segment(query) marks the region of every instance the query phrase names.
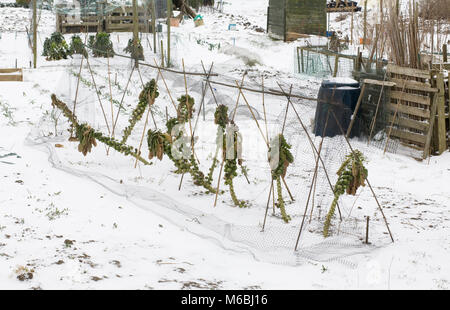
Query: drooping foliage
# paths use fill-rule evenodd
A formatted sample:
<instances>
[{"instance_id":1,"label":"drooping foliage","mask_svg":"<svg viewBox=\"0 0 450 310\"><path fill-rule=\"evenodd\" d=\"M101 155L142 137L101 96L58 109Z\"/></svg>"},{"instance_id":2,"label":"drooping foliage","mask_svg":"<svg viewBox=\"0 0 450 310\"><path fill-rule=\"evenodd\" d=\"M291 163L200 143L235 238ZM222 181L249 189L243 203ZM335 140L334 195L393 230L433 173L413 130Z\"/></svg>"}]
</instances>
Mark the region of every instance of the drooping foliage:
<instances>
[{"instance_id":1,"label":"drooping foliage","mask_svg":"<svg viewBox=\"0 0 450 310\"><path fill-rule=\"evenodd\" d=\"M222 147L222 154L224 162L224 176L225 184L228 185L233 203L237 206L243 208L248 206L248 202L238 199L235 192L233 179L237 176L238 164L243 168L243 163L239 156L238 152L242 147L242 138L239 132L239 128L230 121L228 114L228 108L224 105L218 105L214 114L214 121L216 125L218 125L217 139L216 139L218 149ZM218 151L217 151L208 175L208 180L212 180L212 175L217 163L217 157ZM242 171L246 171L245 167Z\"/></svg>"},{"instance_id":2,"label":"drooping foliage","mask_svg":"<svg viewBox=\"0 0 450 310\"><path fill-rule=\"evenodd\" d=\"M137 122L141 120L144 113L147 107L151 108L151 105L153 105L155 100L159 95L156 82L153 78L152 80L144 85L144 87L139 96L139 100L137 105L133 111L129 119L129 125L124 129L124 133L122 139L122 143L126 142L131 134Z\"/></svg>"},{"instance_id":3,"label":"drooping foliage","mask_svg":"<svg viewBox=\"0 0 450 310\"><path fill-rule=\"evenodd\" d=\"M156 156L160 161L161 159L162 161L165 150L165 146L167 143L171 144L171 136L158 130L154 131L150 129L147 133L147 140L149 152L149 159L151 160Z\"/></svg>"},{"instance_id":4,"label":"drooping foliage","mask_svg":"<svg viewBox=\"0 0 450 310\"><path fill-rule=\"evenodd\" d=\"M182 95L181 97L176 100L179 102L177 110L177 114L178 120L182 123L188 122L189 119L192 119L193 115L195 111L194 105L195 103L194 98L188 95Z\"/></svg>"},{"instance_id":5,"label":"drooping foliage","mask_svg":"<svg viewBox=\"0 0 450 310\"><path fill-rule=\"evenodd\" d=\"M177 169L174 173L182 174L189 173L191 176L195 185L204 187L208 193L216 192L215 191L202 171L200 171L193 149L187 146L187 142L193 143L187 139L181 127L179 131L174 130L175 126L179 125L183 125L189 122L193 116L195 101L190 95L184 95L177 99L179 103L177 109L177 117L169 119L166 124L167 132L170 137L170 143L165 143L165 153L172 161Z\"/></svg>"},{"instance_id":6,"label":"drooping foliage","mask_svg":"<svg viewBox=\"0 0 450 310\"><path fill-rule=\"evenodd\" d=\"M74 116L72 112L65 103L57 99L54 93L51 97L53 106L59 108L62 112L65 117L71 122L76 134L76 139L79 143L78 150L86 156L88 152L92 151L92 147L97 145L96 139L101 142L126 156L132 156L146 165L150 165L151 164L141 157L134 148L118 141L111 137L103 135L101 132L95 130L87 124L79 124L76 117Z\"/></svg>"},{"instance_id":7,"label":"drooping foliage","mask_svg":"<svg viewBox=\"0 0 450 310\"><path fill-rule=\"evenodd\" d=\"M269 156L269 161L271 162L272 172L272 178L276 181L277 193L277 206L280 210L281 215L283 220L287 223L291 220L290 216L286 212L285 204L282 193L281 179L286 176L287 169L290 163L294 162L294 157L290 151L291 147L287 142L283 134L279 134L272 139L270 143ZM278 158L274 157L275 154L278 154ZM277 150L272 148L278 148Z\"/></svg>"},{"instance_id":8,"label":"drooping foliage","mask_svg":"<svg viewBox=\"0 0 450 310\"><path fill-rule=\"evenodd\" d=\"M361 152L356 150L346 156L346 158L337 172L338 178L334 188L334 197L325 221L323 233L324 237L328 237L332 218L335 212L335 211L339 197L346 193L349 195L355 195L359 187L364 186L368 175L368 171L363 164L366 160Z\"/></svg>"}]
</instances>

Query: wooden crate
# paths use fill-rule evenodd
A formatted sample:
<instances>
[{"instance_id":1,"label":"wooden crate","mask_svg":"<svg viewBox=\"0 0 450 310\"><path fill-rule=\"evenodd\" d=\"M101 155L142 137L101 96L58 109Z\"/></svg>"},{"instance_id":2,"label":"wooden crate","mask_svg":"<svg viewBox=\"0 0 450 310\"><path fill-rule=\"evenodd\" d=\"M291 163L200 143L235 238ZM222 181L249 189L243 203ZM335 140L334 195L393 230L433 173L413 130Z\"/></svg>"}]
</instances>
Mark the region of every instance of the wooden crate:
<instances>
[{"instance_id":1,"label":"wooden crate","mask_svg":"<svg viewBox=\"0 0 450 310\"><path fill-rule=\"evenodd\" d=\"M0 69L0 81L23 81L23 73L22 69L18 68L14 68L12 69Z\"/></svg>"}]
</instances>

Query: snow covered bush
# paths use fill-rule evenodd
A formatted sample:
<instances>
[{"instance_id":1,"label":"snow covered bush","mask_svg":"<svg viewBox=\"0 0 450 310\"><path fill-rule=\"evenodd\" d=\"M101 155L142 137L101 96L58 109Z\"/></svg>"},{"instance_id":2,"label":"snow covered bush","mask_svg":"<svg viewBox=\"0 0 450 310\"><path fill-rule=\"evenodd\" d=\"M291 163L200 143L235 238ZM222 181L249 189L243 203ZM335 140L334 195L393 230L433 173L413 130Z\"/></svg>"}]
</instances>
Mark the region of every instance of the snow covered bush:
<instances>
[{"instance_id":1,"label":"snow covered bush","mask_svg":"<svg viewBox=\"0 0 450 310\"><path fill-rule=\"evenodd\" d=\"M42 56L46 56L46 60L56 60L67 59L71 54L70 50L62 34L58 32L54 32L50 37L45 39L44 44L43 52Z\"/></svg>"},{"instance_id":2,"label":"snow covered bush","mask_svg":"<svg viewBox=\"0 0 450 310\"><path fill-rule=\"evenodd\" d=\"M101 32L99 33L98 33L94 36L90 36L89 38L88 47L92 49L93 56L96 57L103 57L107 58L110 57L114 57L115 52L114 51L112 42L110 39L110 34L102 32Z\"/></svg>"},{"instance_id":3,"label":"snow covered bush","mask_svg":"<svg viewBox=\"0 0 450 310\"><path fill-rule=\"evenodd\" d=\"M79 54L82 55L87 58L88 56L87 50L86 49L81 38L77 35L73 35L71 39L70 49L70 53L71 55L75 54Z\"/></svg>"},{"instance_id":4,"label":"snow covered bush","mask_svg":"<svg viewBox=\"0 0 450 310\"><path fill-rule=\"evenodd\" d=\"M128 43L126 47L123 51L126 53L130 54L133 59L142 60L146 59L144 57L143 47L139 39L137 42L137 46L135 47L133 43L133 39L129 39Z\"/></svg>"}]
</instances>

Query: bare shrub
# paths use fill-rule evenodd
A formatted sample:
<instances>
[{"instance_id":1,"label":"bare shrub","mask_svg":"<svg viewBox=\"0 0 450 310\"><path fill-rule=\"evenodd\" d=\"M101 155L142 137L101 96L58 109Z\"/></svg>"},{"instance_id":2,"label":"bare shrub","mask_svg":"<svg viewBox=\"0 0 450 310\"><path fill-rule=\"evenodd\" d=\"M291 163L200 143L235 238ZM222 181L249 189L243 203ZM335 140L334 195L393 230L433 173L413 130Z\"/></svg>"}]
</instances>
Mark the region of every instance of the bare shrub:
<instances>
[{"instance_id":1,"label":"bare shrub","mask_svg":"<svg viewBox=\"0 0 450 310\"><path fill-rule=\"evenodd\" d=\"M419 16L426 20L435 20L450 21L450 7L449 0L421 0L419 7Z\"/></svg>"}]
</instances>

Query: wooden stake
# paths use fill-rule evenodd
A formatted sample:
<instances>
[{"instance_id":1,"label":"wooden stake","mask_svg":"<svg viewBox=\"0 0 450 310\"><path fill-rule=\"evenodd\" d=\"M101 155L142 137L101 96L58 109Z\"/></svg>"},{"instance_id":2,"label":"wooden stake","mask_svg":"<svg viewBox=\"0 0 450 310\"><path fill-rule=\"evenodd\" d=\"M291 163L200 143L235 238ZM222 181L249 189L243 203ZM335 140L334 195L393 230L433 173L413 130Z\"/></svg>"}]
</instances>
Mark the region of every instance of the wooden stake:
<instances>
[{"instance_id":1,"label":"wooden stake","mask_svg":"<svg viewBox=\"0 0 450 310\"><path fill-rule=\"evenodd\" d=\"M364 50L367 43L367 0L365 0L364 3L364 7L363 24L363 48Z\"/></svg>"},{"instance_id":2,"label":"wooden stake","mask_svg":"<svg viewBox=\"0 0 450 310\"><path fill-rule=\"evenodd\" d=\"M377 204L380 211L382 215L389 234L392 241L393 243L394 241L394 240L391 232L386 218L384 212L372 187L370 183L368 178L366 178L367 183ZM343 129L335 114L333 110L331 110L332 113L340 130L346 141L346 142L350 149L353 154L354 150L345 134Z\"/></svg>"},{"instance_id":3,"label":"wooden stake","mask_svg":"<svg viewBox=\"0 0 450 310\"><path fill-rule=\"evenodd\" d=\"M273 190L273 183L272 181L271 186L269 192L269 196L267 202L265 213L262 229L262 232L264 232L267 216L270 202L271 194Z\"/></svg>"},{"instance_id":4,"label":"wooden stake","mask_svg":"<svg viewBox=\"0 0 450 310\"><path fill-rule=\"evenodd\" d=\"M337 77L337 75L339 64L339 57L337 54L335 57L335 61L334 68L333 77Z\"/></svg>"},{"instance_id":5,"label":"wooden stake","mask_svg":"<svg viewBox=\"0 0 450 310\"><path fill-rule=\"evenodd\" d=\"M282 132L280 133L284 134L285 127L288 113L289 107L289 102L288 100L286 107L285 114L282 127ZM289 95L289 100L292 93L292 89L293 85L291 83Z\"/></svg>"},{"instance_id":6,"label":"wooden stake","mask_svg":"<svg viewBox=\"0 0 450 310\"><path fill-rule=\"evenodd\" d=\"M200 104L200 107L198 112L196 121L194 127L193 133L195 136L196 128L197 130L198 121L200 117L200 116L202 109L204 113L203 114L205 119L205 98L207 90L207 83L204 84L206 85L202 85L202 100ZM209 73L211 74L214 63L212 63L210 67ZM206 71L203 62L200 63L202 63L203 70L206 74ZM209 75L207 76L207 80L209 79ZM217 102L216 100L216 105L218 105Z\"/></svg>"},{"instance_id":7,"label":"wooden stake","mask_svg":"<svg viewBox=\"0 0 450 310\"><path fill-rule=\"evenodd\" d=\"M158 127L156 123L156 121L154 117L154 114L152 109L149 110L151 111L149 111L151 115L156 131L158 128ZM145 87L139 67L137 69L141 82L142 86L143 89ZM158 82L159 78L159 72L156 79L156 82Z\"/></svg>"},{"instance_id":8,"label":"wooden stake","mask_svg":"<svg viewBox=\"0 0 450 310\"><path fill-rule=\"evenodd\" d=\"M37 64L37 0L32 0L33 2L33 66L36 70Z\"/></svg>"},{"instance_id":9,"label":"wooden stake","mask_svg":"<svg viewBox=\"0 0 450 310\"><path fill-rule=\"evenodd\" d=\"M172 0L167 0L167 67L170 67L171 65L171 51L170 53L171 45L171 26L172 6Z\"/></svg>"},{"instance_id":10,"label":"wooden stake","mask_svg":"<svg viewBox=\"0 0 450 310\"><path fill-rule=\"evenodd\" d=\"M156 59L153 59L155 63L155 66L157 66L158 72L162 79L169 96L171 100L171 102L176 112L177 112L177 108L173 98L169 89L166 82L161 70L157 64Z\"/></svg>"},{"instance_id":11,"label":"wooden stake","mask_svg":"<svg viewBox=\"0 0 450 310\"><path fill-rule=\"evenodd\" d=\"M447 48L447 44L443 44L443 49L442 47L443 55L443 62L446 63L448 62L448 55Z\"/></svg>"},{"instance_id":12,"label":"wooden stake","mask_svg":"<svg viewBox=\"0 0 450 310\"><path fill-rule=\"evenodd\" d=\"M369 244L369 227L370 217L368 216L366 216L366 229L365 244Z\"/></svg>"},{"instance_id":13,"label":"wooden stake","mask_svg":"<svg viewBox=\"0 0 450 310\"><path fill-rule=\"evenodd\" d=\"M357 102L350 124L347 130L346 136L349 137L355 121L356 121L356 116L358 112L363 98L366 85L363 81L363 84L360 95Z\"/></svg>"},{"instance_id":14,"label":"wooden stake","mask_svg":"<svg viewBox=\"0 0 450 310\"><path fill-rule=\"evenodd\" d=\"M287 94L279 83L277 83L279 87L285 95L291 105L293 110L296 115L299 122L302 128L305 133L312 148L314 155L314 156L318 155L320 161L323 168L329 185L333 193L335 192L327 171L326 167L322 158L318 152L318 151L312 140L312 139L306 127L300 117L294 105L290 99L288 98L288 94ZM342 215L340 209L339 204L337 204L338 213L339 213L340 220L342 220Z\"/></svg>"},{"instance_id":15,"label":"wooden stake","mask_svg":"<svg viewBox=\"0 0 450 310\"><path fill-rule=\"evenodd\" d=\"M152 114L153 119L155 127L156 127L157 130L157 126L155 120L153 116L153 112L151 108L154 103L155 99L155 93L157 92L153 92L151 96L151 101L149 104L147 113L146 118L146 120L144 124L144 128L142 133L140 142L138 150L138 155L141 155L141 149L145 135L146 131L147 123L148 125L149 114ZM158 74L156 79L156 83L155 87L157 87L158 80L159 78L159 74ZM136 168L137 166L138 161L136 160L134 167ZM137 69L140 75L139 66ZM141 80L142 84L144 88L144 85L142 79Z\"/></svg>"},{"instance_id":16,"label":"wooden stake","mask_svg":"<svg viewBox=\"0 0 450 310\"><path fill-rule=\"evenodd\" d=\"M110 66L109 57L107 57L108 76L109 89L110 93L110 101L111 111L112 125L114 122L114 114L113 103L113 99L111 83L111 77Z\"/></svg>"},{"instance_id":17,"label":"wooden stake","mask_svg":"<svg viewBox=\"0 0 450 310\"><path fill-rule=\"evenodd\" d=\"M403 86L402 90L402 94L399 100L397 100L397 106L393 117L390 125L388 134L385 145L383 154L385 154L387 149L389 140L392 132L392 128L395 120L397 116L399 108L403 98L407 80L405 80Z\"/></svg>"},{"instance_id":18,"label":"wooden stake","mask_svg":"<svg viewBox=\"0 0 450 310\"><path fill-rule=\"evenodd\" d=\"M138 39L139 25L138 13L137 4L137 0L132 0L133 12L133 45L136 52L138 48L138 47L139 37ZM137 56L136 57L135 62L135 67L138 68L139 64L139 62ZM137 54L137 53L134 54L138 55Z\"/></svg>"},{"instance_id":19,"label":"wooden stake","mask_svg":"<svg viewBox=\"0 0 450 310\"><path fill-rule=\"evenodd\" d=\"M155 54L157 53L157 49L156 32L156 9L155 0L151 0L151 15L152 21L153 39L153 50Z\"/></svg>"},{"instance_id":20,"label":"wooden stake","mask_svg":"<svg viewBox=\"0 0 450 310\"><path fill-rule=\"evenodd\" d=\"M210 89L213 96L214 100L216 104L216 106L218 106L218 102L215 95L214 91L212 87L209 79L210 79L212 68L213 62L210 69L210 70L206 77L206 82ZM203 61L201 61L202 67L205 74L206 74L206 71L204 66Z\"/></svg>"},{"instance_id":21,"label":"wooden stake","mask_svg":"<svg viewBox=\"0 0 450 310\"><path fill-rule=\"evenodd\" d=\"M123 105L124 98L126 94L128 87L129 84L132 77L133 73L135 69L134 65L131 70L131 72L125 88L123 93L121 101L117 112L115 120L113 126L113 134L116 127L119 116L120 110L122 109Z\"/></svg>"},{"instance_id":22,"label":"wooden stake","mask_svg":"<svg viewBox=\"0 0 450 310\"><path fill-rule=\"evenodd\" d=\"M373 131L375 127L377 116L379 109L380 104L383 93L384 88L387 75L387 71L384 76L382 88L381 87L380 95L378 100L377 105L374 116L371 123L369 136L368 139L368 144L366 145L370 145L370 142L372 137Z\"/></svg>"},{"instance_id":23,"label":"wooden stake","mask_svg":"<svg viewBox=\"0 0 450 310\"><path fill-rule=\"evenodd\" d=\"M82 68L84 59L84 55L82 55L82 59L81 60L79 72L77 78L77 83L75 95L73 110L72 111L73 115L76 115L76 109L78 94L80 81ZM71 136L72 138L73 132L73 127L72 125ZM87 37L87 35L85 38L85 42Z\"/></svg>"},{"instance_id":24,"label":"wooden stake","mask_svg":"<svg viewBox=\"0 0 450 310\"><path fill-rule=\"evenodd\" d=\"M295 251L297 250L299 242L303 228L309 204L313 190L315 181L316 181L318 169L319 160L325 135L326 134L322 134L322 138L320 143L318 152L318 156L316 156L315 168L314 171L308 196L306 204L305 209L300 228L295 247ZM328 124L329 115L329 111L328 110L327 116L324 133L325 132ZM313 208L311 208L310 222L312 216Z\"/></svg>"},{"instance_id":25,"label":"wooden stake","mask_svg":"<svg viewBox=\"0 0 450 310\"><path fill-rule=\"evenodd\" d=\"M245 96L242 91L242 89L239 85L237 81L235 81L236 84L240 91L241 95L249 110L263 138L263 139L266 143L268 150L270 147L269 142L262 131L258 121L257 121L256 117L253 112ZM284 179L283 177L283 182L289 194L292 201L294 201L294 199L287 184Z\"/></svg>"},{"instance_id":26,"label":"wooden stake","mask_svg":"<svg viewBox=\"0 0 450 310\"><path fill-rule=\"evenodd\" d=\"M111 132L107 119L105 111L102 104L97 86L95 82L95 78L94 77L93 72L90 65L89 60L87 57L86 60L92 79L95 89L97 96L104 118L107 128L109 134L111 134Z\"/></svg>"},{"instance_id":27,"label":"wooden stake","mask_svg":"<svg viewBox=\"0 0 450 310\"><path fill-rule=\"evenodd\" d=\"M216 207L217 203L218 195L220 187L220 183L223 169L225 161L225 158L222 158L221 166L220 168L218 182L217 188L215 196L214 207ZM237 109L239 102L241 93L241 89L238 94L238 95L234 111L232 119L232 121L234 121L236 114ZM243 86L246 74L248 73L246 72L244 72L241 83L241 86Z\"/></svg>"},{"instance_id":28,"label":"wooden stake","mask_svg":"<svg viewBox=\"0 0 450 310\"><path fill-rule=\"evenodd\" d=\"M262 83L262 102L264 114L265 129L266 133L266 137L267 141L269 141L268 126L267 121L267 117L265 105L265 100L264 81L264 77L265 76L261 75ZM272 193L272 198L273 216L275 213L275 207L274 194L275 196L274 189L274 185L272 176L272 172L270 175L271 187L271 189L269 193L269 197L268 199L270 202L270 197ZM270 166L269 164L269 168L270 170Z\"/></svg>"},{"instance_id":29,"label":"wooden stake","mask_svg":"<svg viewBox=\"0 0 450 310\"><path fill-rule=\"evenodd\" d=\"M262 131L258 121L257 122L256 116L255 116L253 111L246 98L242 91L242 90L239 86L238 82L236 80L235 82L236 84L239 89L241 95L249 110L251 114L253 119L254 119L259 130L263 138L266 143L266 144L269 148L269 142L266 138L263 132ZM236 114L236 109L235 112ZM234 120L234 117L233 118Z\"/></svg>"}]
</instances>

